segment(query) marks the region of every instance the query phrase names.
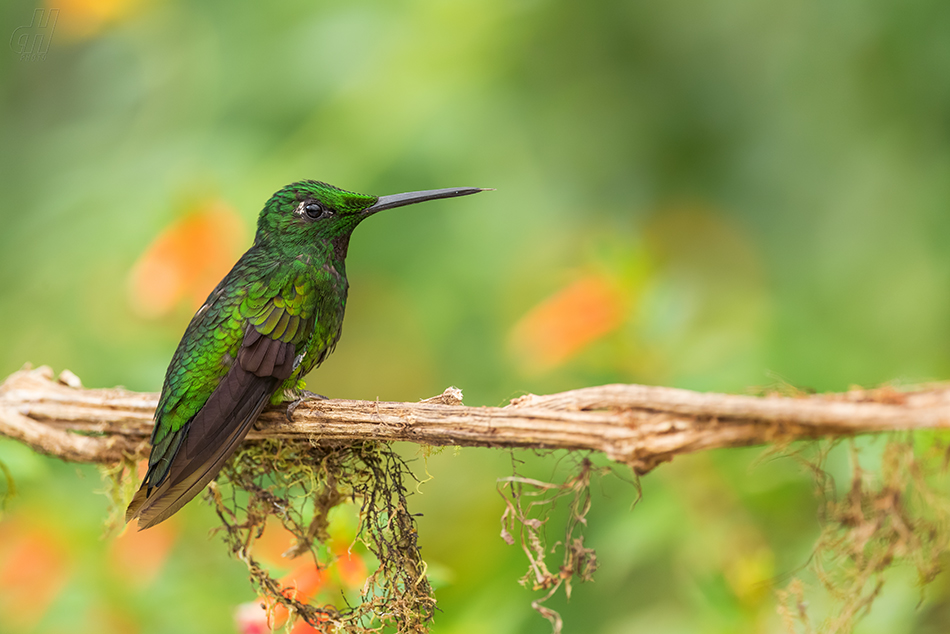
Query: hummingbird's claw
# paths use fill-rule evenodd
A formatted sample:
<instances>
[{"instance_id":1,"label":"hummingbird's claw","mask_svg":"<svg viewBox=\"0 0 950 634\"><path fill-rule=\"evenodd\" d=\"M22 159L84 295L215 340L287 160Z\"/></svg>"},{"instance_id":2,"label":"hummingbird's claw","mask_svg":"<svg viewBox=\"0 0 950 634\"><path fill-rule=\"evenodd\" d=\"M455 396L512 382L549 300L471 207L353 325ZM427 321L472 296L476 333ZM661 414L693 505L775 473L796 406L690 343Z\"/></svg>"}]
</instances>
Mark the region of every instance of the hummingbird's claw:
<instances>
[{"instance_id":1,"label":"hummingbird's claw","mask_svg":"<svg viewBox=\"0 0 950 634\"><path fill-rule=\"evenodd\" d=\"M308 390L302 390L296 398L288 404L285 413L288 422L293 423L293 414L297 407L305 401L313 399L322 400L328 400L328 397Z\"/></svg>"}]
</instances>

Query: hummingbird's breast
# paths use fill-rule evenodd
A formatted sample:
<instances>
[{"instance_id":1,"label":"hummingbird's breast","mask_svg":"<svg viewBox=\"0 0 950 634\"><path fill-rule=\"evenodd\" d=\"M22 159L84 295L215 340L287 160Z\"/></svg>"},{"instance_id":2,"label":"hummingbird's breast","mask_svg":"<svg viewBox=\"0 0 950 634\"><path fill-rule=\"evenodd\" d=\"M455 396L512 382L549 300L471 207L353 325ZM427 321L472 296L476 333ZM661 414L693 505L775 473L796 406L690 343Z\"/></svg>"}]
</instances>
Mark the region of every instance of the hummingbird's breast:
<instances>
[{"instance_id":1,"label":"hummingbird's breast","mask_svg":"<svg viewBox=\"0 0 950 634\"><path fill-rule=\"evenodd\" d=\"M297 257L293 268L292 281L288 280L302 304L301 308L308 322L307 335L297 346L297 351L300 362L289 382L296 382L325 360L335 347L341 335L348 288L345 272L331 262L317 264L307 257Z\"/></svg>"}]
</instances>

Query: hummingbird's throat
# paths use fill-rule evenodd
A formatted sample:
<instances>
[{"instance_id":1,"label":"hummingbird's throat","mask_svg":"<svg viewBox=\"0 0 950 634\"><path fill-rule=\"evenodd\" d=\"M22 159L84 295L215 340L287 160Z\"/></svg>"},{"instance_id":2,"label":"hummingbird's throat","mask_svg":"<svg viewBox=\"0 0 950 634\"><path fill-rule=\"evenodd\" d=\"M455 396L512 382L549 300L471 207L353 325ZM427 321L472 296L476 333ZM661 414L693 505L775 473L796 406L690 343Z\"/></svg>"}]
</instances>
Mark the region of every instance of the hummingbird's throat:
<instances>
[{"instance_id":1,"label":"hummingbird's throat","mask_svg":"<svg viewBox=\"0 0 950 634\"><path fill-rule=\"evenodd\" d=\"M350 238L350 234L338 235L332 239L332 244L334 252L334 259L338 262L343 262L346 257Z\"/></svg>"}]
</instances>

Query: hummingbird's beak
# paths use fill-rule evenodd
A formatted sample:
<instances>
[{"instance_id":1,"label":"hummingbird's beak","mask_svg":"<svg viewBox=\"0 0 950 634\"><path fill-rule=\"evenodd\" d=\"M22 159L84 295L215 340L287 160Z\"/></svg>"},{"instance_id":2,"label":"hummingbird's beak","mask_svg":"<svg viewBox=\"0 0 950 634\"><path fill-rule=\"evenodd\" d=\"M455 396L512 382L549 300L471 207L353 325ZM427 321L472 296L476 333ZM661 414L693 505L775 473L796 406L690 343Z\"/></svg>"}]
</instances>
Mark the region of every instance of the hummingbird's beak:
<instances>
[{"instance_id":1,"label":"hummingbird's beak","mask_svg":"<svg viewBox=\"0 0 950 634\"><path fill-rule=\"evenodd\" d=\"M428 190L381 196L377 200L375 204L363 210L360 214L365 217L384 210L431 200L469 195L485 191L491 191L491 188L449 188L445 189Z\"/></svg>"}]
</instances>

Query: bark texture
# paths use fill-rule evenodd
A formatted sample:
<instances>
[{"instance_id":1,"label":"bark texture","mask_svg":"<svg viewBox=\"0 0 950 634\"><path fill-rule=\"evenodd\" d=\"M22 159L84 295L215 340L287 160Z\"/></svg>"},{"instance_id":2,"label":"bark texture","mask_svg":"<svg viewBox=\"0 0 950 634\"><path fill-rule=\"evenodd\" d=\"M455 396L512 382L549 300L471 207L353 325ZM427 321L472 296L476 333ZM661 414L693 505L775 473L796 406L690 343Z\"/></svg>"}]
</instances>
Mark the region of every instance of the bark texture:
<instances>
[{"instance_id":1,"label":"bark texture","mask_svg":"<svg viewBox=\"0 0 950 634\"><path fill-rule=\"evenodd\" d=\"M247 438L281 437L306 439L315 443L342 444L368 440L403 441L427 445L596 450L642 474L679 454L715 449L902 430L950 427L950 387L943 384L905 392L887 388L818 395L786 396L746 396L696 392L672 388L619 384L585 388L546 396L524 395L504 407L473 407L462 405L461 391L450 387L442 395L414 403L344 400L315 400L302 403L288 422L283 408L265 411ZM36 450L71 461L110 463L129 457L146 457L157 394L132 392L121 388L83 389L77 377L66 370L57 377L49 367L17 371L0 385L0 434L20 440Z\"/></svg>"}]
</instances>

